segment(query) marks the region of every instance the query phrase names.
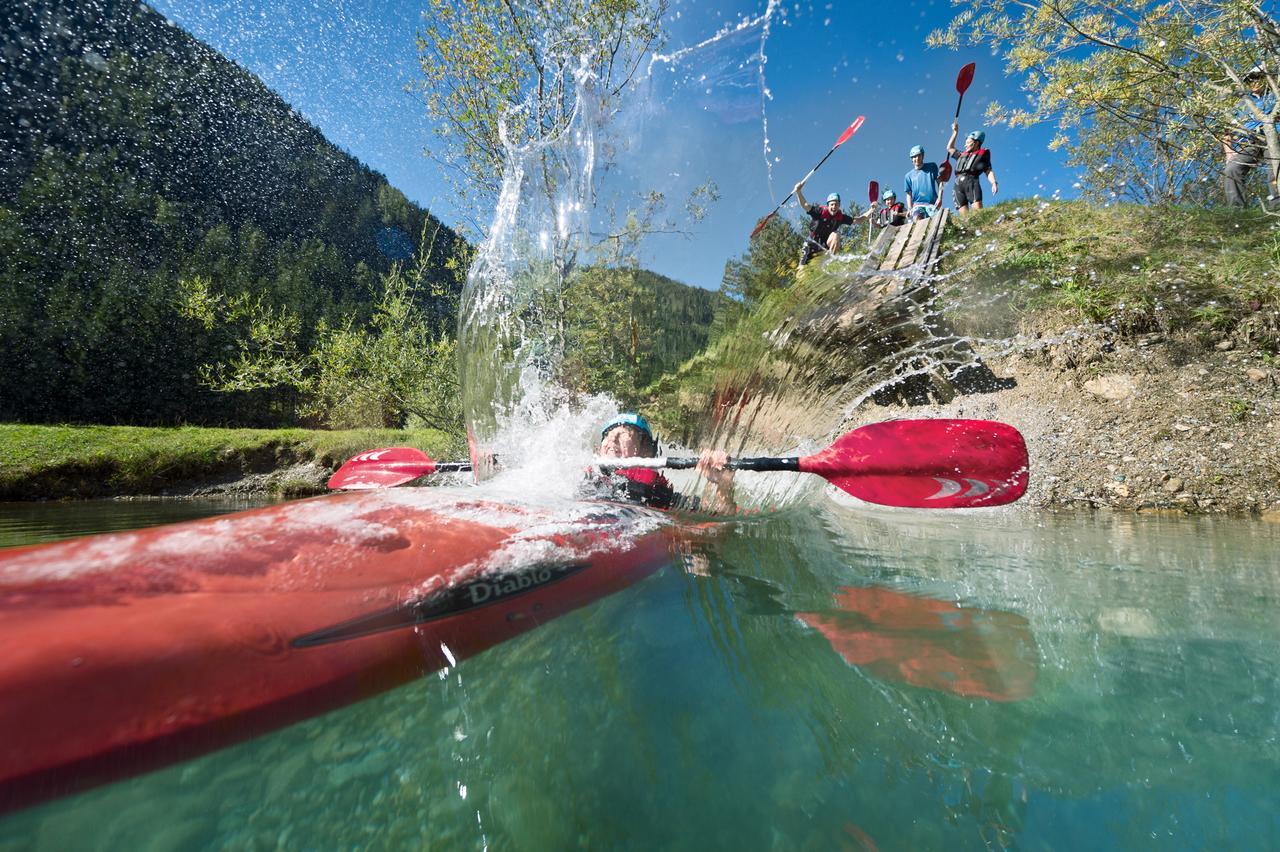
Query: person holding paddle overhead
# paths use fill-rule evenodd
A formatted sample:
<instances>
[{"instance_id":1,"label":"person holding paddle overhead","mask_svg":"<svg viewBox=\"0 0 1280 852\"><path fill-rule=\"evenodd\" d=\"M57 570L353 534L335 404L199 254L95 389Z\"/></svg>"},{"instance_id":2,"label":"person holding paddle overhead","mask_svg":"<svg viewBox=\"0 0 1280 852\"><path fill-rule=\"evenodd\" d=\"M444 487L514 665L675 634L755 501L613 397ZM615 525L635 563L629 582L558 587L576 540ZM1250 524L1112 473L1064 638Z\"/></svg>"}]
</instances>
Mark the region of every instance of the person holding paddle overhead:
<instances>
[{"instance_id":1,"label":"person holding paddle overhead","mask_svg":"<svg viewBox=\"0 0 1280 852\"><path fill-rule=\"evenodd\" d=\"M802 194L804 180L795 185L793 191L800 206L812 219L812 225L801 256L800 266L806 265L818 251L824 251L834 254L838 251L840 244L839 227L853 224L854 219L841 210L841 200L838 193L831 193L828 197L825 205L810 205Z\"/></svg>"},{"instance_id":2,"label":"person holding paddle overhead","mask_svg":"<svg viewBox=\"0 0 1280 852\"><path fill-rule=\"evenodd\" d=\"M975 210L982 209L983 196L978 176L985 174L990 184L993 196L998 193L997 179L992 169L989 149L982 147L986 134L978 129L967 134L964 150L954 148L959 129L957 121L953 121L951 135L947 144L948 157L955 159L956 180L953 191L953 195L957 211L965 214L970 206Z\"/></svg>"},{"instance_id":3,"label":"person holding paddle overhead","mask_svg":"<svg viewBox=\"0 0 1280 852\"><path fill-rule=\"evenodd\" d=\"M923 161L925 152L923 146L917 144L911 148L909 154L913 167L905 176L905 189L908 218L914 221L934 216L941 208L941 199L939 169L936 163Z\"/></svg>"}]
</instances>

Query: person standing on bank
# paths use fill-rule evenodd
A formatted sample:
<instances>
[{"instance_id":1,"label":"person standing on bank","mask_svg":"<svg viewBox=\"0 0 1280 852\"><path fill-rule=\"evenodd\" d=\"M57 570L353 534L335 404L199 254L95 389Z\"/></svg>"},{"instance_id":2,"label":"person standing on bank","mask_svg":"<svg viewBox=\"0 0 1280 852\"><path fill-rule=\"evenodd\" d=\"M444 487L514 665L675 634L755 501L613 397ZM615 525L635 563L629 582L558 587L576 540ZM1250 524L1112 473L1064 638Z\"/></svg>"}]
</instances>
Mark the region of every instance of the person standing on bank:
<instances>
[{"instance_id":1,"label":"person standing on bank","mask_svg":"<svg viewBox=\"0 0 1280 852\"><path fill-rule=\"evenodd\" d=\"M1269 90L1265 73L1256 69L1245 76L1243 80L1249 91L1242 100L1236 114L1237 132L1225 134L1222 138L1225 161L1226 198L1228 206L1247 207L1246 185L1249 172L1264 160L1265 142L1263 127L1264 119L1280 125L1280 116L1275 115L1277 102L1275 94ZM1274 168L1268 168L1269 206L1276 202L1277 191Z\"/></svg>"},{"instance_id":2,"label":"person standing on bank","mask_svg":"<svg viewBox=\"0 0 1280 852\"><path fill-rule=\"evenodd\" d=\"M834 254L838 251L840 244L839 228L853 224L854 219L842 211L839 193L831 193L827 198L827 203L821 206L809 204L802 193L804 181L800 181L793 189L800 207L812 218L812 226L804 247L799 266L804 266L817 252L824 251Z\"/></svg>"},{"instance_id":3,"label":"person standing on bank","mask_svg":"<svg viewBox=\"0 0 1280 852\"><path fill-rule=\"evenodd\" d=\"M992 194L996 195L998 191L997 180L992 168L989 149L981 147L985 139L985 132L977 130L972 131L967 135L964 150L956 149L954 145L958 135L958 122L953 121L952 132L947 144L948 156L955 159L955 167L956 179L953 191L953 195L957 211L964 214L971 207L975 210L983 209L983 199L979 176L985 174L990 184Z\"/></svg>"},{"instance_id":4,"label":"person standing on bank","mask_svg":"<svg viewBox=\"0 0 1280 852\"><path fill-rule=\"evenodd\" d=\"M939 170L936 163L924 162L924 148L920 145L915 145L909 150L913 168L905 176L905 189L908 218L914 221L934 216L941 208L941 200Z\"/></svg>"}]
</instances>

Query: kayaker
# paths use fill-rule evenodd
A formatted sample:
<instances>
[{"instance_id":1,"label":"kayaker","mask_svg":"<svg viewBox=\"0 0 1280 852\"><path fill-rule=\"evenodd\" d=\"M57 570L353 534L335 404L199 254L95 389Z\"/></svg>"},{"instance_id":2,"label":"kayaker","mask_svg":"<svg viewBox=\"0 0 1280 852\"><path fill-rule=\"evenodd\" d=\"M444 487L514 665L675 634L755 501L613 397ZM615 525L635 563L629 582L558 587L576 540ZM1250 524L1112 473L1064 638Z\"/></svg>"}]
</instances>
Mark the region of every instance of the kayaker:
<instances>
[{"instance_id":1,"label":"kayaker","mask_svg":"<svg viewBox=\"0 0 1280 852\"><path fill-rule=\"evenodd\" d=\"M909 154L913 168L905 176L905 188L907 215L913 221L934 216L941 208L939 169L936 163L924 161L925 149L917 144L911 148Z\"/></svg>"},{"instance_id":2,"label":"kayaker","mask_svg":"<svg viewBox=\"0 0 1280 852\"><path fill-rule=\"evenodd\" d=\"M829 194L825 205L810 205L801 192L805 181L800 181L793 189L800 207L812 218L812 224L799 265L804 266L818 252L825 251L833 254L839 250L840 242L839 228L853 223L854 219L842 211L839 193Z\"/></svg>"},{"instance_id":3,"label":"kayaker","mask_svg":"<svg viewBox=\"0 0 1280 852\"><path fill-rule=\"evenodd\" d=\"M725 467L729 457L725 451L704 450L700 455L696 470L708 484L702 499L678 497L672 485L661 472L647 468L624 468L594 477L588 488L594 496L639 503L660 509L668 509L678 505L682 508L719 513L733 512L736 507L733 495L734 471ZM646 419L636 412L625 412L608 421L602 428L599 456L613 458L651 458L658 456L658 444Z\"/></svg>"},{"instance_id":4,"label":"kayaker","mask_svg":"<svg viewBox=\"0 0 1280 852\"><path fill-rule=\"evenodd\" d=\"M953 121L952 132L947 144L948 156L955 159L956 180L953 191L953 195L957 211L964 214L971 206L975 211L983 208L983 197L978 176L985 174L990 184L992 194L996 195L998 191L997 180L992 168L989 149L982 147L986 134L980 130L975 130L967 134L963 151L954 147L958 134L958 122Z\"/></svg>"},{"instance_id":5,"label":"kayaker","mask_svg":"<svg viewBox=\"0 0 1280 852\"><path fill-rule=\"evenodd\" d=\"M1241 101L1235 116L1236 131L1222 136L1223 149L1226 162L1225 173L1226 200L1228 205L1242 208L1247 206L1246 184L1249 173L1262 161L1265 144L1263 133L1264 118L1280 125L1280 116L1276 115L1276 95L1268 89L1266 74L1260 70L1254 70L1243 78L1248 91ZM1277 192L1274 179L1268 179L1269 191L1273 202Z\"/></svg>"}]
</instances>

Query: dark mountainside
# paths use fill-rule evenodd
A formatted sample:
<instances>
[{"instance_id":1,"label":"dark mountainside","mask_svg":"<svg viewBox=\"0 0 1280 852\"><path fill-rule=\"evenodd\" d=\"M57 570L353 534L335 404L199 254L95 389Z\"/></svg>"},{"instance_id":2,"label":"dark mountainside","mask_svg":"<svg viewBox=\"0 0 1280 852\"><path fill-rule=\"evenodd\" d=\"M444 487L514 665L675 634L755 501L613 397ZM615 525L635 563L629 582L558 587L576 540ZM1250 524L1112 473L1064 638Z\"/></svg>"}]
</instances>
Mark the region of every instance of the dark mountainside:
<instances>
[{"instance_id":1,"label":"dark mountainside","mask_svg":"<svg viewBox=\"0 0 1280 852\"><path fill-rule=\"evenodd\" d=\"M651 371L639 384L647 383L662 374L676 369L685 361L704 349L709 341L712 324L718 304L723 298L718 292L691 286L647 270L638 270L635 275L640 286L653 289L659 309L654 317L653 338L655 356Z\"/></svg>"},{"instance_id":2,"label":"dark mountainside","mask_svg":"<svg viewBox=\"0 0 1280 852\"><path fill-rule=\"evenodd\" d=\"M431 246L428 280L443 297L417 296L442 326L452 322L456 276L443 266L462 241L372 171L341 151L255 77L142 5L132 2L53 0L7 4L0 46L0 334L0 420L278 425L296 420L288 391L213 392L197 382L199 366L225 355L226 339L178 309L184 281L204 278L213 294L229 300L242 294L291 311L308 330L320 319L366 318L376 297L379 273L413 257L424 235Z\"/></svg>"}]
</instances>

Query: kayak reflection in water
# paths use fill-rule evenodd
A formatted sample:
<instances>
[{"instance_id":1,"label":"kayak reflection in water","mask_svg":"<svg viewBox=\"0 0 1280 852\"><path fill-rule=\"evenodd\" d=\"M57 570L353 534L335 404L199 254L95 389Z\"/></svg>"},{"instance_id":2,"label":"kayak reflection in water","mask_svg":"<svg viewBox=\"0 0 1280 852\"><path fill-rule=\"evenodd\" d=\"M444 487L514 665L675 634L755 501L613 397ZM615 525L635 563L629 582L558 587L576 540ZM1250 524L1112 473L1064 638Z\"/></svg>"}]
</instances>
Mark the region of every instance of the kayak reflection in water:
<instances>
[{"instance_id":1,"label":"kayak reflection in water","mask_svg":"<svg viewBox=\"0 0 1280 852\"><path fill-rule=\"evenodd\" d=\"M677 495L672 485L660 471L647 468L622 468L593 474L583 488L584 496L638 503L660 509L678 508L717 513L733 512L736 508L733 493L734 471L726 467L728 456L725 451L703 450L695 469L708 483L702 499ZM611 458L652 458L658 456L658 444L646 419L638 413L625 412L603 425L598 455Z\"/></svg>"}]
</instances>

